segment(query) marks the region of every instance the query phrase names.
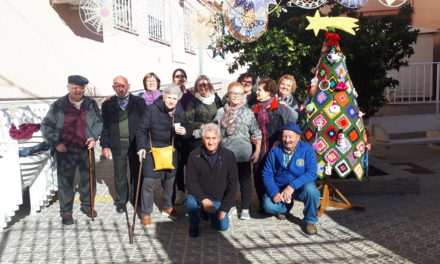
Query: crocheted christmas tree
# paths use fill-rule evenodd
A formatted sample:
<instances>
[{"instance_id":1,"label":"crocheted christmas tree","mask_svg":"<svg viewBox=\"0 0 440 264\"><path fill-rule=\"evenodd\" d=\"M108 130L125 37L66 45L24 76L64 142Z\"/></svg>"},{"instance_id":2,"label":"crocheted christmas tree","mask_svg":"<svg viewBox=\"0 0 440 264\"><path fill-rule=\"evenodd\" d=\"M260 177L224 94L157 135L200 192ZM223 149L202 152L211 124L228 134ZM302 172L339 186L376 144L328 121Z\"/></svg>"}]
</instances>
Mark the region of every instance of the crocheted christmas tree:
<instances>
[{"instance_id":1,"label":"crocheted christmas tree","mask_svg":"<svg viewBox=\"0 0 440 264\"><path fill-rule=\"evenodd\" d=\"M339 34L327 32L326 37L321 53L320 59L315 69L315 77L311 80L311 84L308 88L309 95L306 102L305 113L300 117L299 122L303 132L303 140L311 144L316 152L318 163L318 174L321 179L333 172L343 178L347 177L352 171L360 181L368 171L368 151L371 147L367 142L367 136L362 118L363 114L360 110L356 99L358 95L348 73L345 58L339 46Z\"/></svg>"}]
</instances>

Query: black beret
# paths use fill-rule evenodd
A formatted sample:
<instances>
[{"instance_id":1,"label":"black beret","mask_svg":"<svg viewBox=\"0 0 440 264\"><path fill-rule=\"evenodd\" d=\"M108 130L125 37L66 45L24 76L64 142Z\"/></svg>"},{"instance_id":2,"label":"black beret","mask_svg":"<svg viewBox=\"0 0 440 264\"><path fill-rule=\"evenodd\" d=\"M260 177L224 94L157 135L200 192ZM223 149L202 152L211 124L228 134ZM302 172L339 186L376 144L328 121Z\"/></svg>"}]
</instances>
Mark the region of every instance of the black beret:
<instances>
[{"instance_id":1,"label":"black beret","mask_svg":"<svg viewBox=\"0 0 440 264\"><path fill-rule=\"evenodd\" d=\"M72 75L68 77L68 82L69 84L73 84L83 86L88 84L89 83L88 79L80 75Z\"/></svg>"}]
</instances>

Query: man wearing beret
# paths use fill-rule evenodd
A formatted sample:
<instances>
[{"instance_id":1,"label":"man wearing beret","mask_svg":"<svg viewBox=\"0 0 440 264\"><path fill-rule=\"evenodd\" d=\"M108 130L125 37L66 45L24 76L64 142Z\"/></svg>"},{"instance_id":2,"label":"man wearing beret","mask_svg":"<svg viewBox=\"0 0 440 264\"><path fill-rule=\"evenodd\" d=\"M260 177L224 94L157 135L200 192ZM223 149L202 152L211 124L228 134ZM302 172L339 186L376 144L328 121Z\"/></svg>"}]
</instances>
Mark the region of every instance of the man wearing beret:
<instances>
[{"instance_id":1,"label":"man wearing beret","mask_svg":"<svg viewBox=\"0 0 440 264\"><path fill-rule=\"evenodd\" d=\"M103 121L96 101L84 95L85 87L89 82L85 77L78 75L73 75L68 77L68 94L55 101L41 124L41 128L43 136L56 153L57 167L58 191L58 196L60 204L60 213L63 225L70 225L74 223L72 214L74 195L74 180L76 168L79 168L80 176L79 189L81 204L80 210L89 217L92 216L90 196L90 166L88 150L94 148L100 134L101 134ZM93 192L95 195L96 185L96 177L93 175ZM95 164L94 155L92 155L92 160L93 174L95 173ZM93 216L97 216L96 211Z\"/></svg>"},{"instance_id":2,"label":"man wearing beret","mask_svg":"<svg viewBox=\"0 0 440 264\"><path fill-rule=\"evenodd\" d=\"M113 157L115 189L117 193L117 197L115 201L116 211L120 213L126 212L126 204L129 197L127 177L127 157L130 169L131 187L131 191L130 198L134 200L136 175L138 174L140 164L136 151L137 150L135 136L137 125L141 123L141 118L146 107L145 99L135 96L129 93L130 85L124 76L118 76L113 79L113 89L117 94L102 104L102 113L104 122L100 142L103 149L102 153L106 158Z\"/></svg>"},{"instance_id":3,"label":"man wearing beret","mask_svg":"<svg viewBox=\"0 0 440 264\"><path fill-rule=\"evenodd\" d=\"M266 162L262 171L262 176L266 191L263 200L263 207L267 213L276 215L279 220L285 220L293 206L293 200L298 200L303 201L304 205L303 213L306 224L306 234L313 235L317 233L316 223L318 222L317 214L320 198L320 194L314 182L317 177L317 162L314 149L308 144L300 141L301 131L297 124L289 121L282 129L282 144L271 149L268 155Z\"/></svg>"}]
</instances>

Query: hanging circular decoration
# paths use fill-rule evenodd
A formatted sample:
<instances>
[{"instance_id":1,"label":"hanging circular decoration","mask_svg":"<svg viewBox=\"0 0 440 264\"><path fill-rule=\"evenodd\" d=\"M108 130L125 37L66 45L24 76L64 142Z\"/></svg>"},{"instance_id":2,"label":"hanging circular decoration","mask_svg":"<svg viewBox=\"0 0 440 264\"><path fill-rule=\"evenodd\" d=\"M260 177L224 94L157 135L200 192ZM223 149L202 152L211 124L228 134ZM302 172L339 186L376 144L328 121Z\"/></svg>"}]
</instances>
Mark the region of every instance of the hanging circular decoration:
<instances>
[{"instance_id":1,"label":"hanging circular decoration","mask_svg":"<svg viewBox=\"0 0 440 264\"><path fill-rule=\"evenodd\" d=\"M338 2L348 8L355 8L353 9L359 8L363 6L367 3L368 0L338 0Z\"/></svg>"},{"instance_id":2,"label":"hanging circular decoration","mask_svg":"<svg viewBox=\"0 0 440 264\"><path fill-rule=\"evenodd\" d=\"M398 7L405 3L408 0L378 0L380 3L388 7Z\"/></svg>"},{"instance_id":3,"label":"hanging circular decoration","mask_svg":"<svg viewBox=\"0 0 440 264\"><path fill-rule=\"evenodd\" d=\"M330 82L327 80L322 80L319 84L319 89L323 91L325 91L329 89L330 87Z\"/></svg>"},{"instance_id":4,"label":"hanging circular decoration","mask_svg":"<svg viewBox=\"0 0 440 264\"><path fill-rule=\"evenodd\" d=\"M319 7L323 5L327 0L291 0L292 3L299 7L306 9L314 9Z\"/></svg>"},{"instance_id":5,"label":"hanging circular decoration","mask_svg":"<svg viewBox=\"0 0 440 264\"><path fill-rule=\"evenodd\" d=\"M95 0L80 0L79 11L80 18L85 27L90 31L96 34L100 35L107 34L113 34L117 32L114 28L114 21L113 16L114 12L113 7L113 0L101 0L103 1Z\"/></svg>"},{"instance_id":6,"label":"hanging circular decoration","mask_svg":"<svg viewBox=\"0 0 440 264\"><path fill-rule=\"evenodd\" d=\"M254 9L253 8L246 11L243 6L233 6L235 7L226 8L224 11L225 23L228 29L234 37L241 41L247 42L251 42L256 40L260 38L267 30L268 16L267 9L264 8Z\"/></svg>"}]
</instances>

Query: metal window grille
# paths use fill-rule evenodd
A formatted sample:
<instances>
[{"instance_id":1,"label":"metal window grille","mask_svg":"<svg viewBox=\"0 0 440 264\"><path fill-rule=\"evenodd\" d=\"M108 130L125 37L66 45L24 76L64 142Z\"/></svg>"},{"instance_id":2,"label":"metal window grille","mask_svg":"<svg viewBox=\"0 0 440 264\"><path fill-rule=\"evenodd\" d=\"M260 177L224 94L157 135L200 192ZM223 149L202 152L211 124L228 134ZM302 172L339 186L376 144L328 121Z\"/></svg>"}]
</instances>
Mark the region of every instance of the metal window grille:
<instances>
[{"instance_id":1,"label":"metal window grille","mask_svg":"<svg viewBox=\"0 0 440 264\"><path fill-rule=\"evenodd\" d=\"M168 39L166 19L166 15L165 11L164 0L149 0L148 6L150 11L147 17L148 21L148 31L151 38L158 40L169 43Z\"/></svg>"},{"instance_id":2,"label":"metal window grille","mask_svg":"<svg viewBox=\"0 0 440 264\"><path fill-rule=\"evenodd\" d=\"M194 49L192 41L191 30L190 25L192 20L192 16L193 14L190 9L185 6L183 10L184 16L184 24L185 22L184 31L184 46L185 50L190 51L194 51Z\"/></svg>"},{"instance_id":3,"label":"metal window grille","mask_svg":"<svg viewBox=\"0 0 440 264\"><path fill-rule=\"evenodd\" d=\"M113 0L113 12L114 28L119 29L133 33L137 33L136 32L133 27L132 16L132 7L131 0Z\"/></svg>"}]
</instances>

